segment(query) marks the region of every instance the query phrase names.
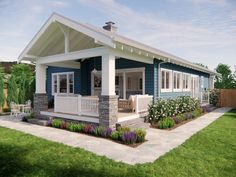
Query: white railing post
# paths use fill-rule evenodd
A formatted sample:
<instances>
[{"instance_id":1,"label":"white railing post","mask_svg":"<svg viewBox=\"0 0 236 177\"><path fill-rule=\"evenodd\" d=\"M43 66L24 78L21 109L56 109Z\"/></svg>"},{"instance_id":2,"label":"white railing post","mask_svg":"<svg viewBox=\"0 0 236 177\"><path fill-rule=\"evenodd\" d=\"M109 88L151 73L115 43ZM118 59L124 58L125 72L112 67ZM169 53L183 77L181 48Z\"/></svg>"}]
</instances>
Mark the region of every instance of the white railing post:
<instances>
[{"instance_id":1,"label":"white railing post","mask_svg":"<svg viewBox=\"0 0 236 177\"><path fill-rule=\"evenodd\" d=\"M139 98L137 94L135 97L135 113L138 114L139 112L139 102L138 98Z\"/></svg>"},{"instance_id":2,"label":"white railing post","mask_svg":"<svg viewBox=\"0 0 236 177\"><path fill-rule=\"evenodd\" d=\"M208 97L207 101L208 105L210 102L210 93L208 89L207 93Z\"/></svg>"},{"instance_id":3,"label":"white railing post","mask_svg":"<svg viewBox=\"0 0 236 177\"><path fill-rule=\"evenodd\" d=\"M80 95L78 95L78 115L81 115L81 100L82 96Z\"/></svg>"},{"instance_id":4,"label":"white railing post","mask_svg":"<svg viewBox=\"0 0 236 177\"><path fill-rule=\"evenodd\" d=\"M54 111L57 112L57 95L55 93L54 98Z\"/></svg>"}]
</instances>

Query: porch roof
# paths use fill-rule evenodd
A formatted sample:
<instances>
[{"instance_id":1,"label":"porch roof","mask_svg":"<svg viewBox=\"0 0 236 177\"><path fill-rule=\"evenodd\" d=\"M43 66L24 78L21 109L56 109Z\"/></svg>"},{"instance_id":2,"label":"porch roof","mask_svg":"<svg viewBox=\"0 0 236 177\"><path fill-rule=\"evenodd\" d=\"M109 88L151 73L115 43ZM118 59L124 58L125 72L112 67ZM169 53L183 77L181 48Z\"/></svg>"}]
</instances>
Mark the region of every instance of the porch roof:
<instances>
[{"instance_id":1,"label":"porch roof","mask_svg":"<svg viewBox=\"0 0 236 177\"><path fill-rule=\"evenodd\" d=\"M18 58L18 61L25 60L35 62L37 58L70 52L78 51L91 48L95 48L103 46L108 47L120 52L130 53L130 54L138 56L144 60L144 61L151 58L153 59L155 58L167 62L172 63L204 72L213 75L216 73L211 70L193 63L184 59L163 51L128 38L120 35L116 33L105 30L92 25L79 22L75 21L54 12L50 17L22 52ZM68 39L66 37L67 32L70 32ZM67 40L68 40L69 49L67 44L65 40Z\"/></svg>"}]
</instances>

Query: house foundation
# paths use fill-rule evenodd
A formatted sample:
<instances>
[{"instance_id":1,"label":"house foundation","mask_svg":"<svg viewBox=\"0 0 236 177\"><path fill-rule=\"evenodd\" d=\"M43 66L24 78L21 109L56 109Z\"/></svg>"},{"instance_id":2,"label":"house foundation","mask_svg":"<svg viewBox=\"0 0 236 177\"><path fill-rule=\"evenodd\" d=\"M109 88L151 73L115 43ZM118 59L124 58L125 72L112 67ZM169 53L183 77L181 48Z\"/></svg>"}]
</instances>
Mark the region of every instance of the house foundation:
<instances>
[{"instance_id":1,"label":"house foundation","mask_svg":"<svg viewBox=\"0 0 236 177\"><path fill-rule=\"evenodd\" d=\"M118 97L117 95L111 96L105 96L101 95L99 98L99 123L101 126L115 128L115 125L117 121L118 107Z\"/></svg>"}]
</instances>

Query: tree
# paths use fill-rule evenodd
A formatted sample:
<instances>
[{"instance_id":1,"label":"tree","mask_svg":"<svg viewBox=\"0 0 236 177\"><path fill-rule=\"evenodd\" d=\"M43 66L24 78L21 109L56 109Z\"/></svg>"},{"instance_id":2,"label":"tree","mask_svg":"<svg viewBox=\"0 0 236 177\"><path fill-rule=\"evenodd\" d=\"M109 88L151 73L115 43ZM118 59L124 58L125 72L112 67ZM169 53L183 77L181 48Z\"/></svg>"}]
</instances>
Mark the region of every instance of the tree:
<instances>
[{"instance_id":1,"label":"tree","mask_svg":"<svg viewBox=\"0 0 236 177\"><path fill-rule=\"evenodd\" d=\"M236 83L234 75L231 70L229 65L224 64L219 64L216 69L216 73L217 72L215 79L216 77L215 88L221 89L225 89L236 88L236 84L234 83Z\"/></svg>"},{"instance_id":2,"label":"tree","mask_svg":"<svg viewBox=\"0 0 236 177\"><path fill-rule=\"evenodd\" d=\"M4 76L3 69L0 65L0 107L3 107L5 102L4 87Z\"/></svg>"},{"instance_id":3,"label":"tree","mask_svg":"<svg viewBox=\"0 0 236 177\"><path fill-rule=\"evenodd\" d=\"M16 64L18 65L13 65L11 69L11 75L15 80L16 86L18 91L17 100L20 103L25 103L28 99L32 100L32 98L34 90L34 71L33 71L31 66L26 64Z\"/></svg>"},{"instance_id":4,"label":"tree","mask_svg":"<svg viewBox=\"0 0 236 177\"><path fill-rule=\"evenodd\" d=\"M16 82L15 76L13 75L12 74L8 81L8 91L7 102L9 106L11 102L19 103L18 102L18 88Z\"/></svg>"}]
</instances>

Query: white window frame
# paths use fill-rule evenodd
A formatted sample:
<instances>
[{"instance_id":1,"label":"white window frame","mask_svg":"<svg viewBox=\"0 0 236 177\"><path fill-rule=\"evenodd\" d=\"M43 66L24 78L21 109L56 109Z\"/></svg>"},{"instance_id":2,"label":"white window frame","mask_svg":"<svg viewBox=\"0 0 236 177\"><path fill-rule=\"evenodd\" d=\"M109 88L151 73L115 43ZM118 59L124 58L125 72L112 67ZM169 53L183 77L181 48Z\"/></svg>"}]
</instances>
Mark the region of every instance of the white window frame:
<instances>
[{"instance_id":1,"label":"white window frame","mask_svg":"<svg viewBox=\"0 0 236 177\"><path fill-rule=\"evenodd\" d=\"M52 78L52 86L51 84L52 91L52 95L56 95L56 94L59 95L73 95L74 93L74 85L75 87L74 82L75 84L74 80L75 80L74 76L74 72L61 72L59 73L52 73L51 80ZM62 93L58 92L60 91L60 83L59 76L62 75L66 75L67 79L67 93ZM69 79L69 75L73 74L71 75L73 75L73 92L71 93L69 93L70 88L69 85L70 87ZM54 88L54 76L56 76L57 80L57 92L55 93Z\"/></svg>"},{"instance_id":2,"label":"white window frame","mask_svg":"<svg viewBox=\"0 0 236 177\"><path fill-rule=\"evenodd\" d=\"M191 75L188 73L182 73L182 79L183 91L191 91ZM189 87L185 88L184 80L186 75L187 77L188 75L188 80L187 81L188 85L187 86Z\"/></svg>"},{"instance_id":3,"label":"white window frame","mask_svg":"<svg viewBox=\"0 0 236 177\"><path fill-rule=\"evenodd\" d=\"M161 86L161 92L172 92L173 90L173 86L172 88L173 83L172 85L173 71L172 70L166 69L161 68L161 84L160 82ZM165 88L162 88L162 71L164 71L165 72L165 76L166 76L166 72L170 72L169 73L169 77L170 75L169 82L169 88L167 89L165 85ZM165 84L166 86L166 82L165 80Z\"/></svg>"},{"instance_id":4,"label":"white window frame","mask_svg":"<svg viewBox=\"0 0 236 177\"><path fill-rule=\"evenodd\" d=\"M182 88L183 90L182 86L183 88L183 81L182 76L183 78L183 73L178 71L173 71L173 91L176 92L182 92ZM180 74L180 79L179 88L174 88L175 82L174 84L175 80L175 74ZM177 87L177 82L176 85Z\"/></svg>"}]
</instances>

